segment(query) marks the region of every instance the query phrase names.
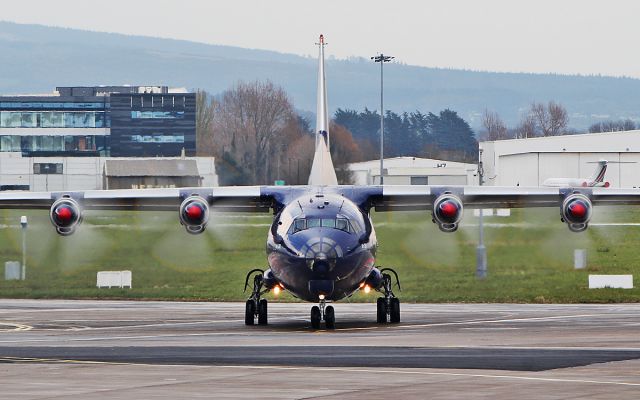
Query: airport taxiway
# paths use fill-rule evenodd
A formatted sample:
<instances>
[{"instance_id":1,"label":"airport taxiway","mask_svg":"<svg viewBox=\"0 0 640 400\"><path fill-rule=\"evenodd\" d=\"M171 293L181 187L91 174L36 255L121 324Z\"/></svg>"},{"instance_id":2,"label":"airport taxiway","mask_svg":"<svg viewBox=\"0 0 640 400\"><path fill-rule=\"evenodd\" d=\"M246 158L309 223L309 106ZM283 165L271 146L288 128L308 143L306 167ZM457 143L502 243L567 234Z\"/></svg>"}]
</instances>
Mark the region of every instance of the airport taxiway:
<instances>
[{"instance_id":1,"label":"airport taxiway","mask_svg":"<svg viewBox=\"0 0 640 400\"><path fill-rule=\"evenodd\" d=\"M546 398L553 399L640 398L640 305L402 304L402 323L394 325L376 325L374 304L336 303L337 328L334 332L309 328L309 304L269 304L270 325L247 327L243 324L244 303L232 303L28 300L0 300L0 398L42 399L81 396L88 399L115 398L382 398Z\"/></svg>"}]
</instances>

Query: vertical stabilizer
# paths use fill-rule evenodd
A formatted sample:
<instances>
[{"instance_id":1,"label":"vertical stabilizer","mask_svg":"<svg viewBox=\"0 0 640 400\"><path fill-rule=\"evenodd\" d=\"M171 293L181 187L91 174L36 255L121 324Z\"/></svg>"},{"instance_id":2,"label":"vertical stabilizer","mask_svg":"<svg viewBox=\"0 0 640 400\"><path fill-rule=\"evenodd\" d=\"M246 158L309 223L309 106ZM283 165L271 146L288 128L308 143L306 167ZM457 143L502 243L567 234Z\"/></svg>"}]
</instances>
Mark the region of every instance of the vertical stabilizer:
<instances>
[{"instance_id":1,"label":"vertical stabilizer","mask_svg":"<svg viewBox=\"0 0 640 400\"><path fill-rule=\"evenodd\" d=\"M329 150L330 141L329 136L329 122L324 65L324 37L320 34L319 43L319 62L318 73L317 104L317 113L315 146L315 150L313 162L309 179L309 185L337 185L337 178Z\"/></svg>"}]
</instances>

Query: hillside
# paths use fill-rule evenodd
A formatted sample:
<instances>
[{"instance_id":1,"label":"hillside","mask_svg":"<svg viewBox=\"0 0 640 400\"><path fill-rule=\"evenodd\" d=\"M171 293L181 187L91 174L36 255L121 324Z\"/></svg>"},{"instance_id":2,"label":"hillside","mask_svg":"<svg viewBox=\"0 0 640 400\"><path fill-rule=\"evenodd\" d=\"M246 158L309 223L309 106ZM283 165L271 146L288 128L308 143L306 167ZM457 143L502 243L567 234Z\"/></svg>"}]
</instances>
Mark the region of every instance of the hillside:
<instances>
[{"instance_id":1,"label":"hillside","mask_svg":"<svg viewBox=\"0 0 640 400\"><path fill-rule=\"evenodd\" d=\"M0 94L49 93L56 85L163 84L174 87L201 88L217 94L239 80L269 79L282 86L290 93L297 109L315 111L316 59L269 51L203 44L193 42L0 22ZM570 113L572 127L582 129L594 122L604 119L632 118L640 122L640 79L481 72L420 67L389 63L385 69L385 108L400 112L416 110L436 112L448 107L457 111L476 128L480 122L480 114L487 108L497 111L509 125L515 125L519 119L519 112L533 101L556 100L565 105ZM379 100L379 68L366 58L347 60L327 60L329 102L331 108L377 109ZM309 38L311 54L313 50L313 38Z\"/></svg>"}]
</instances>

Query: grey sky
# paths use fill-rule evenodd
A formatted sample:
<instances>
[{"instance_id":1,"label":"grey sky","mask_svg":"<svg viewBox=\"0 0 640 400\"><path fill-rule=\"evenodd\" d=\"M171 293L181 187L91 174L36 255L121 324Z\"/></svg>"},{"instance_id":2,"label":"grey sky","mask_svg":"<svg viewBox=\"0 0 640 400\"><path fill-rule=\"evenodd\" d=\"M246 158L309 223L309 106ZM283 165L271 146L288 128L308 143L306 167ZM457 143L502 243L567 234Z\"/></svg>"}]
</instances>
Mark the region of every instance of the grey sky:
<instances>
[{"instance_id":1,"label":"grey sky","mask_svg":"<svg viewBox=\"0 0 640 400\"><path fill-rule=\"evenodd\" d=\"M191 40L201 42L273 50L304 55L316 53L315 42L319 33L324 33L328 43L327 54L342 58L350 56L368 57L380 51L396 56L402 62L416 65L499 71L577 73L640 77L640 54L637 43L640 38L640 2L628 0L499 0L481 1L475 0L419 1L329 0L313 2L301 0L236 0L224 1L111 0L103 2L71 0L23 0L2 3L0 20Z\"/></svg>"}]
</instances>

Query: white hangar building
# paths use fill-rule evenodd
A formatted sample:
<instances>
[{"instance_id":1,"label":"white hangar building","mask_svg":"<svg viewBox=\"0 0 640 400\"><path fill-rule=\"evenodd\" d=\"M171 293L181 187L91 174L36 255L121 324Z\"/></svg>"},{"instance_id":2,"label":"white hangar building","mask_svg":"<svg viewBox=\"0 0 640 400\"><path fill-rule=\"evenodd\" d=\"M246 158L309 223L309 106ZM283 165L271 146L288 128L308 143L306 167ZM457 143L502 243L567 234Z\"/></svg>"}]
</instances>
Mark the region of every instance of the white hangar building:
<instances>
[{"instance_id":1,"label":"white hangar building","mask_svg":"<svg viewBox=\"0 0 640 400\"><path fill-rule=\"evenodd\" d=\"M478 180L476 173L478 165L451 161L411 157L397 157L384 160L384 185L478 185ZM378 158L377 160L349 164L348 168L353 172L354 184L359 185L380 184L380 162Z\"/></svg>"},{"instance_id":2,"label":"white hangar building","mask_svg":"<svg viewBox=\"0 0 640 400\"><path fill-rule=\"evenodd\" d=\"M52 191L116 189L154 187L213 186L219 186L213 157L177 157L151 158L81 157L76 156L58 157L23 157L22 153L10 152L0 152L0 191L9 190Z\"/></svg>"},{"instance_id":3,"label":"white hangar building","mask_svg":"<svg viewBox=\"0 0 640 400\"><path fill-rule=\"evenodd\" d=\"M484 169L485 185L502 186L540 186L548 178L585 178L591 176L596 168L595 161L604 160L615 162L608 165L605 177L612 187L640 187L640 130L629 131L543 137L482 142L480 144Z\"/></svg>"}]
</instances>

